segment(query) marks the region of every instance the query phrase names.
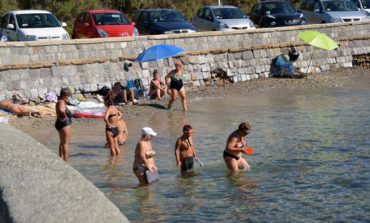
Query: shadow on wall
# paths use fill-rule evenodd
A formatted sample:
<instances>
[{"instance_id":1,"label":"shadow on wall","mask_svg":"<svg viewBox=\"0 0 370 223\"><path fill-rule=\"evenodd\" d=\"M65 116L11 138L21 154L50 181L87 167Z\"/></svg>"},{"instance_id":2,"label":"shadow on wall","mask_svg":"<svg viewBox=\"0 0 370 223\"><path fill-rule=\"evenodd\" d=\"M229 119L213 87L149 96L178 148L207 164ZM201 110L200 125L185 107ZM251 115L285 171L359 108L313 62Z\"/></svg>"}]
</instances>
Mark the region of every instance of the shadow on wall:
<instances>
[{"instance_id":1,"label":"shadow on wall","mask_svg":"<svg viewBox=\"0 0 370 223\"><path fill-rule=\"evenodd\" d=\"M13 222L11 218L10 220L9 210L7 205L6 202L3 201L3 192L0 188L0 223L4 222L8 223L12 223Z\"/></svg>"}]
</instances>

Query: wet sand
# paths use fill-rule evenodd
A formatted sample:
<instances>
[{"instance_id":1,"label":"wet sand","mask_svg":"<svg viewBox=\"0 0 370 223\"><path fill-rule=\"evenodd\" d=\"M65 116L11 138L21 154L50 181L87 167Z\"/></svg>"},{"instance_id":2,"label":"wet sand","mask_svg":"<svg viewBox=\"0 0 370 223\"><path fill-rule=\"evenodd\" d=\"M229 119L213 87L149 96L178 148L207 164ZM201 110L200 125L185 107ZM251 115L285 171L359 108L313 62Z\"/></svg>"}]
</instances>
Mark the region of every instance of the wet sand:
<instances>
[{"instance_id":1,"label":"wet sand","mask_svg":"<svg viewBox=\"0 0 370 223\"><path fill-rule=\"evenodd\" d=\"M196 98L203 97L233 98L245 96L252 96L255 94L273 94L276 92L284 91L286 92L291 91L317 89L342 89L351 88L352 86L370 88L370 67L355 67L353 68L345 68L337 69L313 75L308 75L307 77L299 79L285 78L264 78L254 79L246 82L228 83L220 81L218 85L213 87L209 86L199 87L187 86L186 88L188 99L188 104L190 112L192 103ZM123 117L128 120L136 119L160 111L167 112L165 108L168 102L168 97L167 100L140 100L139 105L130 105L120 106L120 109L123 113ZM30 131L34 128L53 128L55 117L33 118L24 117L20 118L13 116L9 120L10 124L15 127L26 132ZM74 126L88 125L90 123L102 122L102 119L74 119ZM181 111L181 103L179 98L174 104L173 108L175 113Z\"/></svg>"}]
</instances>

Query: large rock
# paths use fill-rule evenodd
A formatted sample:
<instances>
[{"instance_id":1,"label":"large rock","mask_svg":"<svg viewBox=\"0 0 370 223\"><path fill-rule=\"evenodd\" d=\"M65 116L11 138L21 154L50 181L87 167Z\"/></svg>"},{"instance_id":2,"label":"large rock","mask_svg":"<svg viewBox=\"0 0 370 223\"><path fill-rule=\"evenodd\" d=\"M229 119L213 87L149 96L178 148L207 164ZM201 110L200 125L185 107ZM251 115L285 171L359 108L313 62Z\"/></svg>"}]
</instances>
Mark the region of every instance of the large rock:
<instances>
[{"instance_id":1,"label":"large rock","mask_svg":"<svg viewBox=\"0 0 370 223\"><path fill-rule=\"evenodd\" d=\"M77 171L70 166L47 148L29 136L14 128L5 124L0 124L0 208L0 222L32 223L45 222L82 222L86 223L115 222L119 223L128 222L127 218L123 215L115 205L105 197L103 193Z\"/></svg>"}]
</instances>

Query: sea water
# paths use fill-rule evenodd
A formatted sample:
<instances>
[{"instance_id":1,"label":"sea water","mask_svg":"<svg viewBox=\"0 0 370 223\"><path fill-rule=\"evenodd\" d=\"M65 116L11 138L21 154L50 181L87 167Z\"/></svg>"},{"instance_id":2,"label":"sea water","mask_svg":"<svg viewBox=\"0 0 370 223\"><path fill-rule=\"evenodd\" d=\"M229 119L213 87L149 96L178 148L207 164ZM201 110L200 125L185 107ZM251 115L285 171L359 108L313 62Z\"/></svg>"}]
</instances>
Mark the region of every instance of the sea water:
<instances>
[{"instance_id":1,"label":"sea water","mask_svg":"<svg viewBox=\"0 0 370 223\"><path fill-rule=\"evenodd\" d=\"M178 107L171 111L158 109L136 119L128 119L129 141L122 148L122 155L112 159L108 149L103 148L105 141L103 121L92 122L89 126L74 126L70 151L71 155L69 163L91 181L133 222L326 222L370 222L370 90L366 88L358 89L334 90L286 91L266 92L241 97L237 95L223 98L192 98L189 106L190 112L184 114ZM150 186L138 187L138 182L132 171L135 145L140 136L140 127L149 126L159 133L153 140L153 146L157 153L156 159L160 180ZM254 148L254 155L246 157L251 166L250 171L233 175L226 169L222 155L227 137L243 120L252 123L252 131L248 136L248 145ZM204 164L204 168L196 164L194 170L182 176L176 165L174 154L175 139L180 136L182 127L186 123L192 125L195 131L194 140L198 156ZM33 136L57 153L58 137L56 131L44 131Z\"/></svg>"}]
</instances>

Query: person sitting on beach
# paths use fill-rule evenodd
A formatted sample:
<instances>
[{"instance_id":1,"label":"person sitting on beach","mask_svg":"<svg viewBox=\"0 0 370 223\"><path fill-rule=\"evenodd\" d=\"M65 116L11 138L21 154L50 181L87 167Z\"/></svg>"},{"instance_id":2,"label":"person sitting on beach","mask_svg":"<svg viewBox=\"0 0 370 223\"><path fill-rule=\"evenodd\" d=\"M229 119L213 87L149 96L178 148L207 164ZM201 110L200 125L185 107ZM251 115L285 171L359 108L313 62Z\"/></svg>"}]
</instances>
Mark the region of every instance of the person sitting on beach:
<instances>
[{"instance_id":1,"label":"person sitting on beach","mask_svg":"<svg viewBox=\"0 0 370 223\"><path fill-rule=\"evenodd\" d=\"M118 140L117 136L119 135L119 131L117 126L118 121L122 118L122 114L114 105L113 101L116 96L114 91L111 91L105 96L104 101L105 105L107 108L105 115L104 120L106 124L106 138L108 142L112 157L120 154L120 149L118 144Z\"/></svg>"},{"instance_id":2,"label":"person sitting on beach","mask_svg":"<svg viewBox=\"0 0 370 223\"><path fill-rule=\"evenodd\" d=\"M182 101L182 103L183 111L187 111L187 102L185 88L184 89L182 78L183 78L182 71L182 66L181 62L177 61L175 64L175 69L171 71L166 75L165 80L168 85L169 82L169 88L171 92L171 98L168 104L167 108L171 110L172 103L176 101L177 97L177 95L179 95Z\"/></svg>"},{"instance_id":3,"label":"person sitting on beach","mask_svg":"<svg viewBox=\"0 0 370 223\"><path fill-rule=\"evenodd\" d=\"M194 159L197 159L196 152L194 145L192 135L193 137L194 132L193 128L189 125L187 124L183 126L183 132L182 136L177 139L175 147L175 153L176 163L178 167L180 167L182 172L186 171L193 168L194 163Z\"/></svg>"},{"instance_id":4,"label":"person sitting on beach","mask_svg":"<svg viewBox=\"0 0 370 223\"><path fill-rule=\"evenodd\" d=\"M18 104L13 103L11 100L3 100L5 101L0 101L0 109L10 112L13 114L15 114L18 116L27 116L31 117L33 116L38 117L42 117L43 115L41 111L38 111L30 106Z\"/></svg>"},{"instance_id":5,"label":"person sitting on beach","mask_svg":"<svg viewBox=\"0 0 370 223\"><path fill-rule=\"evenodd\" d=\"M161 97L165 95L166 90L166 86L162 80L160 79L158 70L156 68L153 72L153 78L150 83L150 88L149 93L150 99L161 99Z\"/></svg>"},{"instance_id":6,"label":"person sitting on beach","mask_svg":"<svg viewBox=\"0 0 370 223\"><path fill-rule=\"evenodd\" d=\"M280 77L284 77L288 76L289 77L293 77L294 73L294 68L295 70L293 63L298 59L299 55L299 54L293 47L286 50L284 50L282 54L273 59L271 67L271 72L273 76Z\"/></svg>"},{"instance_id":7,"label":"person sitting on beach","mask_svg":"<svg viewBox=\"0 0 370 223\"><path fill-rule=\"evenodd\" d=\"M156 154L152 147L151 141L153 137L157 135L157 133L153 131L153 129L149 127L145 127L143 128L142 129L142 134L141 138L137 144L135 150L135 156L133 164L133 171L137 178L138 178L140 185L143 185L148 184L147 173L148 169L151 173L156 174L158 173L158 169L155 164L155 159L154 159Z\"/></svg>"},{"instance_id":8,"label":"person sitting on beach","mask_svg":"<svg viewBox=\"0 0 370 223\"><path fill-rule=\"evenodd\" d=\"M246 136L250 133L252 126L248 123L243 122L239 125L238 129L233 132L229 135L226 143L226 147L223 153L223 157L226 164L228 168L229 169L233 172L237 172L240 170L249 170L250 166L247 162L242 156L242 153L244 153L244 149L247 145L247 141Z\"/></svg>"},{"instance_id":9,"label":"person sitting on beach","mask_svg":"<svg viewBox=\"0 0 370 223\"><path fill-rule=\"evenodd\" d=\"M69 145L71 137L71 125L72 121L71 119L73 115L71 111L68 109L67 104L72 94L70 90L67 88L62 88L57 102L56 105L56 112L57 118L55 124L55 128L57 129L59 136L60 140L59 149L59 155L64 161L68 161L68 157Z\"/></svg>"}]
</instances>

